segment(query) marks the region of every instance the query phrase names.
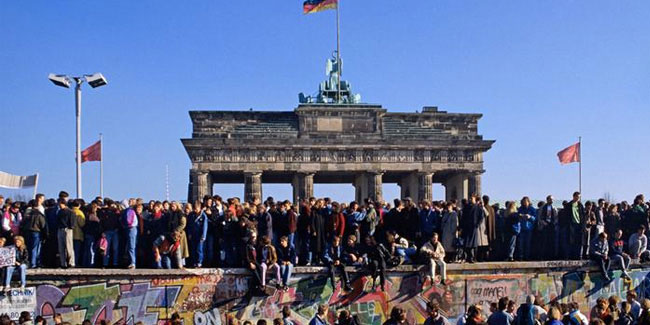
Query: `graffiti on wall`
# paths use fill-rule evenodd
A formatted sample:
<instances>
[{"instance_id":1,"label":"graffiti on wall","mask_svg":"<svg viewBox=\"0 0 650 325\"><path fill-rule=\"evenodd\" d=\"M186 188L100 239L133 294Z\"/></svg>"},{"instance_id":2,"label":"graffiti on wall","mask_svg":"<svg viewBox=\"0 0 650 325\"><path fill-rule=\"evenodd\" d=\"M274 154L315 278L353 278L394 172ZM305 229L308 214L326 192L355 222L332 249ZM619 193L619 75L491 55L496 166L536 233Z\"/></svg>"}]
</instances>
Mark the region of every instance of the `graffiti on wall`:
<instances>
[{"instance_id":1,"label":"graffiti on wall","mask_svg":"<svg viewBox=\"0 0 650 325\"><path fill-rule=\"evenodd\" d=\"M616 274L616 280L606 284L598 274L584 272L494 275L452 275L449 285L423 285L419 273L393 273L388 277L385 290L371 291L372 281L367 275L353 278L353 291L345 293L338 285L334 287L325 275L295 275L288 291L276 290L270 291L268 296L248 296L248 277L243 275L225 275L220 273L188 276L177 278L155 278L118 283L113 281L66 282L54 279L46 284L28 283L35 288L36 299L30 300L29 305L23 305L35 314L50 319L59 312L65 321L80 323L87 318L94 324L103 320L110 324L134 324L140 321L146 324L163 324L176 312L186 324L213 325L226 324L229 317L241 320L273 319L279 317L284 306L290 307L294 321L298 324L307 324L314 315L318 304L330 304L329 319L333 322L339 310L346 309L357 315L362 324L382 324L396 305L405 308L410 323L422 324L427 316L426 303L431 300L438 301L444 314L453 322L462 315L469 304L480 304L487 313L491 303L506 295L522 303L529 294L539 296L546 302L556 299L562 302L576 301L586 313L598 297L616 295L623 297L628 290L633 289L642 297L650 296L650 273L646 270L631 271L632 281L625 282ZM11 306L10 297L0 297L0 305Z\"/></svg>"}]
</instances>

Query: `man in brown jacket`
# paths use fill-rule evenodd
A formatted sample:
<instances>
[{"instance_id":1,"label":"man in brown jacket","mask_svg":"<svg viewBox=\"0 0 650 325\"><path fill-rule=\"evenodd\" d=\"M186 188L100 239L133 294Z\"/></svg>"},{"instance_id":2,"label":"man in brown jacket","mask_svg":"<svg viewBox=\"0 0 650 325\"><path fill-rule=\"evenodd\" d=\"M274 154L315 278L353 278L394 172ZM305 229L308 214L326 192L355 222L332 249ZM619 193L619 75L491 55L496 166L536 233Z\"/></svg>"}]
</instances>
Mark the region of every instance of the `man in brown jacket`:
<instances>
[{"instance_id":1,"label":"man in brown jacket","mask_svg":"<svg viewBox=\"0 0 650 325\"><path fill-rule=\"evenodd\" d=\"M261 277L261 285L263 289L266 285L266 272L268 268L275 269L276 279L276 287L279 289L282 283L280 273L280 268L277 262L277 254L275 248L271 243L270 237L266 236L262 236L261 243L259 250L258 258L260 259Z\"/></svg>"}]
</instances>

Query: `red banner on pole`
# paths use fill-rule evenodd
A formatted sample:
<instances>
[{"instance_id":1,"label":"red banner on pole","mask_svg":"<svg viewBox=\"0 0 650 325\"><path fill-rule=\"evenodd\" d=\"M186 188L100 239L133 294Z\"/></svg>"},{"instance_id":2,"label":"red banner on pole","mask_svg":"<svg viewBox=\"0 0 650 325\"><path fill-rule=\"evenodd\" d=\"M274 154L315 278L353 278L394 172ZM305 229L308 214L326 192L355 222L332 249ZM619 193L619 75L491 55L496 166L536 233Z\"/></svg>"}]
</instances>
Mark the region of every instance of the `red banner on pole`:
<instances>
[{"instance_id":1,"label":"red banner on pole","mask_svg":"<svg viewBox=\"0 0 650 325\"><path fill-rule=\"evenodd\" d=\"M580 142L579 142L564 149L557 153L557 155L561 164L567 164L575 162L580 162Z\"/></svg>"},{"instance_id":2,"label":"red banner on pole","mask_svg":"<svg viewBox=\"0 0 650 325\"><path fill-rule=\"evenodd\" d=\"M101 161L101 141L97 141L97 142L87 148L81 152L82 162L93 161Z\"/></svg>"}]
</instances>

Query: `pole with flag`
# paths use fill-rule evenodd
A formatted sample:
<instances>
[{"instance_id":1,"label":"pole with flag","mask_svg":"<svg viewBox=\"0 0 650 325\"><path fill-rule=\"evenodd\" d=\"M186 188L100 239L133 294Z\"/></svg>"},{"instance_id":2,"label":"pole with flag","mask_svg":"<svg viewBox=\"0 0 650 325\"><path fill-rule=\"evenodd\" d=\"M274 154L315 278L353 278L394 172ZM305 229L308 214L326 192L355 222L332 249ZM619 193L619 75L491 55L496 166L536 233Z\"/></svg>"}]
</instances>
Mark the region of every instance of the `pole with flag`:
<instances>
[{"instance_id":1,"label":"pole with flag","mask_svg":"<svg viewBox=\"0 0 650 325\"><path fill-rule=\"evenodd\" d=\"M579 192L582 193L581 184L582 183L581 178L582 178L581 165L582 160L581 157L581 137L579 137L579 141L576 143L564 149L557 153L558 158L561 164L563 165L572 163L577 162L579 163Z\"/></svg>"},{"instance_id":2,"label":"pole with flag","mask_svg":"<svg viewBox=\"0 0 650 325\"><path fill-rule=\"evenodd\" d=\"M341 91L342 69L342 65L340 51L340 28L339 11L339 7L338 0L336 2L336 17L337 39L337 60L338 70L337 93L337 102L340 103L341 101Z\"/></svg>"},{"instance_id":3,"label":"pole with flag","mask_svg":"<svg viewBox=\"0 0 650 325\"><path fill-rule=\"evenodd\" d=\"M337 87L337 103L341 103L341 83L342 67L340 51L340 27L339 6L340 0L306 0L303 4L303 13L306 14L314 13L325 10L330 9L336 9L336 28L337 46L336 55L338 76Z\"/></svg>"},{"instance_id":4,"label":"pole with flag","mask_svg":"<svg viewBox=\"0 0 650 325\"><path fill-rule=\"evenodd\" d=\"M101 157L100 162L100 196L103 200L104 196L104 193L103 188L104 190L103 183L103 161L104 161L103 157ZM103 135L101 132L99 135L100 141L99 139L100 145L100 156L103 155Z\"/></svg>"},{"instance_id":5,"label":"pole with flag","mask_svg":"<svg viewBox=\"0 0 650 325\"><path fill-rule=\"evenodd\" d=\"M81 163L92 161L100 161L100 195L103 199L103 160L102 156L103 146L103 136L104 135L100 134L100 140L85 149L81 153Z\"/></svg>"},{"instance_id":6,"label":"pole with flag","mask_svg":"<svg viewBox=\"0 0 650 325\"><path fill-rule=\"evenodd\" d=\"M582 186L582 168L581 149L581 136L579 136L578 149L578 154L579 172L579 192L582 193L581 184Z\"/></svg>"}]
</instances>

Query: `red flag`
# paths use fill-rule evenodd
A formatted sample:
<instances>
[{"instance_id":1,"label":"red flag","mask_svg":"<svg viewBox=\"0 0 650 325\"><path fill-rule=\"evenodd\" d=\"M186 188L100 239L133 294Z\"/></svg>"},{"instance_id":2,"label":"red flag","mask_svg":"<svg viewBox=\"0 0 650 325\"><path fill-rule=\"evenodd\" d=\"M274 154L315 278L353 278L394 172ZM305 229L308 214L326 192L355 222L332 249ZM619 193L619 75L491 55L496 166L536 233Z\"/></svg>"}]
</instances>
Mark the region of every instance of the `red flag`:
<instances>
[{"instance_id":1,"label":"red flag","mask_svg":"<svg viewBox=\"0 0 650 325\"><path fill-rule=\"evenodd\" d=\"M580 162L580 142L579 142L564 149L557 153L557 155L561 164L567 164L575 162Z\"/></svg>"},{"instance_id":2,"label":"red flag","mask_svg":"<svg viewBox=\"0 0 650 325\"><path fill-rule=\"evenodd\" d=\"M101 141L97 141L97 142L87 148L81 152L82 164L83 162L92 161L101 161Z\"/></svg>"}]
</instances>

